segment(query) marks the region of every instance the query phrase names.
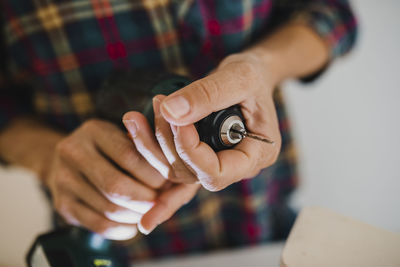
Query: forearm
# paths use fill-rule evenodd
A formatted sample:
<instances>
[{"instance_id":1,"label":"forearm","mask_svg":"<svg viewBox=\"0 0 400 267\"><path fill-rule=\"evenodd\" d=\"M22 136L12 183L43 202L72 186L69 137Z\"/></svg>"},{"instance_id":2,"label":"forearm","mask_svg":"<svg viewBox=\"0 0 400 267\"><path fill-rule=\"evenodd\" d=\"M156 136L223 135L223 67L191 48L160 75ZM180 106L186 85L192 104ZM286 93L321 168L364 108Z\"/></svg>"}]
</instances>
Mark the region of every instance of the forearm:
<instances>
[{"instance_id":1,"label":"forearm","mask_svg":"<svg viewBox=\"0 0 400 267\"><path fill-rule=\"evenodd\" d=\"M304 25L294 24L287 24L263 40L243 52L255 55L262 60L263 64L268 72L272 72L276 83L278 83L288 78L303 77L314 73L319 70L328 62L329 56L329 51L328 47L320 37L310 28Z\"/></svg>"},{"instance_id":2,"label":"forearm","mask_svg":"<svg viewBox=\"0 0 400 267\"><path fill-rule=\"evenodd\" d=\"M43 183L47 173L47 167L53 155L55 146L63 137L63 135L51 129L31 118L18 118L11 122L5 129L0 132L0 157L4 160L9 163L23 166L32 170L38 174L39 180L40 178Z\"/></svg>"}]
</instances>

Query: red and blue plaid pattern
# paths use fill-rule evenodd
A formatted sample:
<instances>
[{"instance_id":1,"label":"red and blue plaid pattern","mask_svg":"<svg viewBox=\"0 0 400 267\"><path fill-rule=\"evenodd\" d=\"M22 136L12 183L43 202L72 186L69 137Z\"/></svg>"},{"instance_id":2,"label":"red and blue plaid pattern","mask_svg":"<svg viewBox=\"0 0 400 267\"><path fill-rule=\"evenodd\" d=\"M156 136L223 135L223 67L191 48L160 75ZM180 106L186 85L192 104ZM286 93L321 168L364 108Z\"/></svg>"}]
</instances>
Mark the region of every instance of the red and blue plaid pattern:
<instances>
[{"instance_id":1,"label":"red and blue plaid pattern","mask_svg":"<svg viewBox=\"0 0 400 267\"><path fill-rule=\"evenodd\" d=\"M356 22L347 1L341 0L127 0L0 0L2 21L1 55L2 65L0 77L0 128L15 116L27 114L36 116L54 127L70 132L86 119L95 116L93 98L101 83L110 72L116 69L141 68L147 67L161 68L198 78L209 72L224 56L240 51L283 23L293 19L311 26L330 46L332 59L350 50L356 38ZM264 242L285 236L295 217L286 204L289 195L296 185L295 156L289 132L289 125L277 90L276 101L283 141L281 155L276 164L260 173L256 178L245 180L217 193L201 190L189 204L181 208L173 218L159 227L149 236L139 236L127 244L132 259L140 259L215 249Z\"/></svg>"}]
</instances>

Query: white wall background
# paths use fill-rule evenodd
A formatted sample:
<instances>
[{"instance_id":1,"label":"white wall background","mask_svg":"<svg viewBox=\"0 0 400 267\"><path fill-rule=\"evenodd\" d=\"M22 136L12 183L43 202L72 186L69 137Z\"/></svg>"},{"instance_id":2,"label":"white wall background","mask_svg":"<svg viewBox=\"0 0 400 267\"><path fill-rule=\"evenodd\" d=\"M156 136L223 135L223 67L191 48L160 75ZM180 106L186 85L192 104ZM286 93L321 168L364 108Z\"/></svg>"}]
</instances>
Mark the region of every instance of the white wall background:
<instances>
[{"instance_id":1,"label":"white wall background","mask_svg":"<svg viewBox=\"0 0 400 267\"><path fill-rule=\"evenodd\" d=\"M321 205L362 220L371 224L395 231L400 232L400 117L400 1L394 0L375 1L371 0L353 0L355 11L358 15L361 26L358 45L351 55L335 64L324 77L311 86L304 87L295 83L287 83L286 93L302 160L301 171L302 185L294 198L294 202L297 206L312 205Z\"/></svg>"},{"instance_id":2,"label":"white wall background","mask_svg":"<svg viewBox=\"0 0 400 267\"><path fill-rule=\"evenodd\" d=\"M400 0L357 0L353 2L361 24L361 31L357 48L350 56L338 62L317 82L306 87L294 82L287 82L285 91L301 158L301 186L293 198L293 205L300 207L308 205L320 205L380 227L400 233L400 118L400 23ZM32 174L18 168L0 169L0 266L23 266L23 258L28 247L36 235L49 227L47 206L37 188Z\"/></svg>"}]
</instances>

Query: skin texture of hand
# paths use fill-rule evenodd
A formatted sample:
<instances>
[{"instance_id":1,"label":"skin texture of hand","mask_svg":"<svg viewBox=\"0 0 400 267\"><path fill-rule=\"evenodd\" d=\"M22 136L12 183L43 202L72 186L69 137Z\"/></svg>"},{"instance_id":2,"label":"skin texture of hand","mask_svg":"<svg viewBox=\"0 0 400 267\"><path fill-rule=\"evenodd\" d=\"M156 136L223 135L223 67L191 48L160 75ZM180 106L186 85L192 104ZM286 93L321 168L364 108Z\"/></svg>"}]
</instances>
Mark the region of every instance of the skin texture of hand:
<instances>
[{"instance_id":1,"label":"skin texture of hand","mask_svg":"<svg viewBox=\"0 0 400 267\"><path fill-rule=\"evenodd\" d=\"M140 112L129 112L124 115L123 120L124 124L132 138L136 148L141 154L156 169L166 178L170 181L177 181L176 174L176 169L174 163L170 160L173 156L168 154L169 148L174 151L174 144L170 127L168 123L163 119L158 109L159 103L153 105L155 113L155 125L156 133L149 134L148 124L146 119ZM191 200L195 195L200 187L200 184L185 184L170 182L166 182L160 190L152 208L148 212L144 214L138 225L139 230L144 234L148 234L160 224L167 220L182 206ZM193 179L192 183L198 180L192 176L188 177ZM168 138L164 138L164 133L169 134ZM157 138L158 142L154 140Z\"/></svg>"},{"instance_id":2,"label":"skin texture of hand","mask_svg":"<svg viewBox=\"0 0 400 267\"><path fill-rule=\"evenodd\" d=\"M153 205L158 193L154 190L164 185L166 179L142 157L125 133L112 124L99 120L89 120L57 144L47 181L47 185L51 192L56 210L72 225L83 226L110 239L122 240L132 238L137 232L137 224L143 216ZM140 124L142 129L151 130L147 123ZM154 134L146 133L150 138Z\"/></svg>"},{"instance_id":3,"label":"skin texture of hand","mask_svg":"<svg viewBox=\"0 0 400 267\"><path fill-rule=\"evenodd\" d=\"M155 133L159 146L152 144L144 144L141 135L146 134L146 130L141 133L136 124L143 120L143 115L137 112L129 112L125 114L123 120L126 127L130 133L138 151L161 173L171 181L170 187L162 192L149 212L144 215L139 225L139 230L143 233L148 234L159 224L171 217L180 207L192 199L201 185L210 191L218 191L233 183L245 178L254 176L262 169L274 163L279 153L281 140L276 113L272 98L272 91L275 84L271 81L272 77L267 77L261 73L261 67L256 58L238 55L228 57L210 76L193 83L167 97L160 95L153 98ZM241 105L248 130L270 138L275 141L275 145L264 144L253 140L244 139L241 143L234 148L216 153L206 144L201 142L193 123L213 112L238 103ZM188 103L174 102L180 112L186 108L190 110L179 118L175 118L168 101L174 97L183 98ZM167 161L168 165L159 164Z\"/></svg>"},{"instance_id":4,"label":"skin texture of hand","mask_svg":"<svg viewBox=\"0 0 400 267\"><path fill-rule=\"evenodd\" d=\"M192 182L198 180L205 189L212 191L219 191L230 185L243 179L255 176L260 170L273 164L279 155L281 140L276 112L272 97L272 92L277 82L270 71L270 76L264 71L265 67L262 62L252 55L248 54L238 54L227 57L212 74L189 85L166 97L157 96L153 103L160 102L159 108L155 108L156 120L159 124L156 135L159 142L173 169L175 176L175 182ZM245 119L245 123L248 131L270 138L274 141L274 145L262 143L246 138L239 144L233 148L216 153L206 144L200 141L194 123L213 112L226 108L235 104L240 104ZM166 126L159 117L163 117L171 126L172 134L165 130Z\"/></svg>"},{"instance_id":5,"label":"skin texture of hand","mask_svg":"<svg viewBox=\"0 0 400 267\"><path fill-rule=\"evenodd\" d=\"M173 184L170 188L162 191L155 202L154 206L146 213L143 216L138 226L139 230L144 234L148 234L152 231L160 224L166 221L170 218L177 212L179 208L186 204L195 196L197 192L200 187L200 184Z\"/></svg>"}]
</instances>

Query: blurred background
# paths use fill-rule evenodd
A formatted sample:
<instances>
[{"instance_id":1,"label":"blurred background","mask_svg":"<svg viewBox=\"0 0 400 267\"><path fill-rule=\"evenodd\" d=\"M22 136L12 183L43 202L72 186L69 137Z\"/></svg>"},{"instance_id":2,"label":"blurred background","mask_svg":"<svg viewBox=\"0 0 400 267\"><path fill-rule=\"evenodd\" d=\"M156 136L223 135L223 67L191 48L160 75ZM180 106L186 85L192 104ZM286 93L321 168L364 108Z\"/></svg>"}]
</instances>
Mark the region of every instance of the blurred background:
<instances>
[{"instance_id":1,"label":"blurred background","mask_svg":"<svg viewBox=\"0 0 400 267\"><path fill-rule=\"evenodd\" d=\"M353 0L353 5L360 22L360 33L357 45L353 53L335 63L323 77L313 84L305 86L294 81L288 82L283 86L299 151L301 184L292 199L292 205L298 209L305 206L316 205L325 207L381 228L400 233L400 118L400 27L400 0ZM12 167L0 168L0 266L24 266L24 259L26 252L36 235L49 229L49 213L47 203L38 188L33 175L24 169Z\"/></svg>"}]
</instances>

